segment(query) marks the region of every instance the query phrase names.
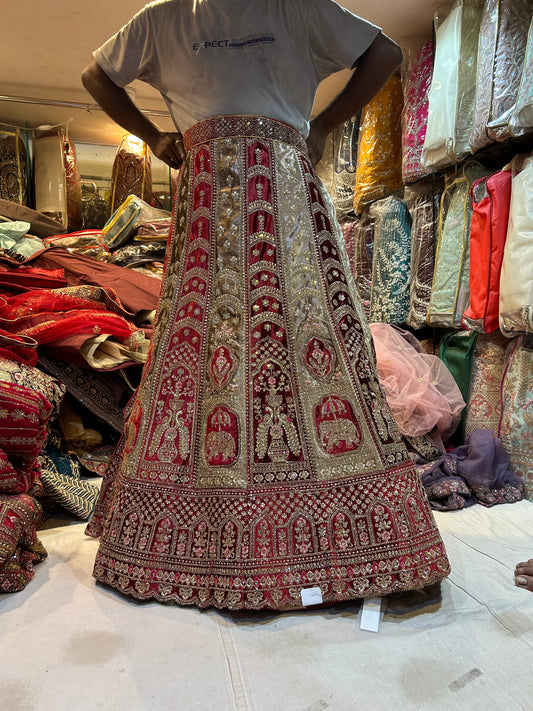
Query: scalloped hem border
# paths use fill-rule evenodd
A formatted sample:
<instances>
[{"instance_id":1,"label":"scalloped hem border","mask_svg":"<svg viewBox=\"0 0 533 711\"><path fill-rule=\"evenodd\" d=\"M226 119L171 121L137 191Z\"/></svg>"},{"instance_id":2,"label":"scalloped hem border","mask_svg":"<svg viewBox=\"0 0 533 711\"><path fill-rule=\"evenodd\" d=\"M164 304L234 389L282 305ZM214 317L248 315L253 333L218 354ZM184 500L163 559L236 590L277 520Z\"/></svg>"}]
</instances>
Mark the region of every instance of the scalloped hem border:
<instances>
[{"instance_id":1,"label":"scalloped hem border","mask_svg":"<svg viewBox=\"0 0 533 711\"><path fill-rule=\"evenodd\" d=\"M143 602L154 601L168 605L195 606L202 610L210 608L234 611L302 611L345 602L372 597L384 597L392 594L418 590L429 587L444 580L450 574L450 569L448 565L443 571L439 570L426 577L418 576L416 581L412 580L404 582L397 579L385 587L369 583L364 590L356 591L354 587L340 581L323 582L319 585L300 585L276 590L266 593L260 590L236 591L201 589L195 590L184 585L174 586L162 583L150 583L150 589L144 592L137 590L131 580L117 575L113 581L106 576L93 575L97 582L106 587L114 589L124 597ZM310 587L321 587L323 601L321 605L302 606L300 592ZM345 587L341 592L340 587Z\"/></svg>"}]
</instances>

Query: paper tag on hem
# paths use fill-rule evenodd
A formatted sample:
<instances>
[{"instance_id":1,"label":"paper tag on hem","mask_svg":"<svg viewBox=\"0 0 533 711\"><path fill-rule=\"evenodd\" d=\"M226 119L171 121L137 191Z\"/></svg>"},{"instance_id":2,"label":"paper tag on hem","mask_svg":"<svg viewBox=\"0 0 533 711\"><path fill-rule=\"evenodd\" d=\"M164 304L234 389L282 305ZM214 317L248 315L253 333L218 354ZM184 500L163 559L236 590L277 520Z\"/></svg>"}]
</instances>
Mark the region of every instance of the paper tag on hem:
<instances>
[{"instance_id":1,"label":"paper tag on hem","mask_svg":"<svg viewBox=\"0 0 533 711\"><path fill-rule=\"evenodd\" d=\"M372 632L378 632L380 623L381 603L382 599L378 597L378 598L364 598L361 614L360 629Z\"/></svg>"},{"instance_id":2,"label":"paper tag on hem","mask_svg":"<svg viewBox=\"0 0 533 711\"><path fill-rule=\"evenodd\" d=\"M321 604L323 602L321 589L320 587L301 589L301 598L303 606L309 606Z\"/></svg>"}]
</instances>

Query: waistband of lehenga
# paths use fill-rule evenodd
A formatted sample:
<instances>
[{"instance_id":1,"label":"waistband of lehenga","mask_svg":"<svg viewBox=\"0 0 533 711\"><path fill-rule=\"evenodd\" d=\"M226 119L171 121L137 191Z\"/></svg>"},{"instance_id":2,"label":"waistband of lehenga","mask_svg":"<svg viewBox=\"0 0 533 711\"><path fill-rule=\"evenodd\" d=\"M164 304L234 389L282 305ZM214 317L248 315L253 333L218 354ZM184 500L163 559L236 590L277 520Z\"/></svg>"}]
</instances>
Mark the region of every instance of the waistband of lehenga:
<instances>
[{"instance_id":1,"label":"waistband of lehenga","mask_svg":"<svg viewBox=\"0 0 533 711\"><path fill-rule=\"evenodd\" d=\"M184 146L186 151L197 145L208 142L215 139L229 137L244 137L276 140L290 145L302 152L307 154L307 146L304 138L291 126L270 118L251 115L226 115L212 117L201 121L188 129L184 135Z\"/></svg>"}]
</instances>

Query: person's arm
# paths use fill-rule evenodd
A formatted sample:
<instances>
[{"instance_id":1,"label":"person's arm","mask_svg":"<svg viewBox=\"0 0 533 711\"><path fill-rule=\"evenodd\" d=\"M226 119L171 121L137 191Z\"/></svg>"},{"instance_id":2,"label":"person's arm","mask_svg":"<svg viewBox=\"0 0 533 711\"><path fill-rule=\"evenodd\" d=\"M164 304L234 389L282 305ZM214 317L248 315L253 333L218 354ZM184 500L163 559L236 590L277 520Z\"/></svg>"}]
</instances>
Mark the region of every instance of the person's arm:
<instances>
[{"instance_id":1,"label":"person's arm","mask_svg":"<svg viewBox=\"0 0 533 711\"><path fill-rule=\"evenodd\" d=\"M329 106L311 121L307 143L311 160L314 164L318 163L323 153L327 137L337 126L358 113L378 92L402 62L403 56L400 47L386 36L380 33L367 50L357 61L354 66L355 70L344 89L332 102Z\"/></svg>"},{"instance_id":2,"label":"person's arm","mask_svg":"<svg viewBox=\"0 0 533 711\"><path fill-rule=\"evenodd\" d=\"M85 88L107 114L112 119L130 133L136 136L145 142L156 156L173 168L178 169L185 158L185 152L181 132L163 132L141 112L130 99L125 90L115 84L93 58L82 74L82 82Z\"/></svg>"}]
</instances>

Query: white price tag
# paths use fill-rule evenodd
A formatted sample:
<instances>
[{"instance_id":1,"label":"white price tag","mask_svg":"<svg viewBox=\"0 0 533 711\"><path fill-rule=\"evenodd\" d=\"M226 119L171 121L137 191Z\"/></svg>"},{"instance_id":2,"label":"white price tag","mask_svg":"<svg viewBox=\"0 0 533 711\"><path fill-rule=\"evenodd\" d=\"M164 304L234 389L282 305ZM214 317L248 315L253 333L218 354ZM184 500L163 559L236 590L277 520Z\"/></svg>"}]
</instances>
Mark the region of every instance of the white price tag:
<instances>
[{"instance_id":1,"label":"white price tag","mask_svg":"<svg viewBox=\"0 0 533 711\"><path fill-rule=\"evenodd\" d=\"M360 629L372 632L378 632L380 620L382 598L364 598L361 614Z\"/></svg>"},{"instance_id":2,"label":"white price tag","mask_svg":"<svg viewBox=\"0 0 533 711\"><path fill-rule=\"evenodd\" d=\"M323 603L322 595L320 587L313 588L301 589L301 598L303 606L309 606L321 604Z\"/></svg>"}]
</instances>

